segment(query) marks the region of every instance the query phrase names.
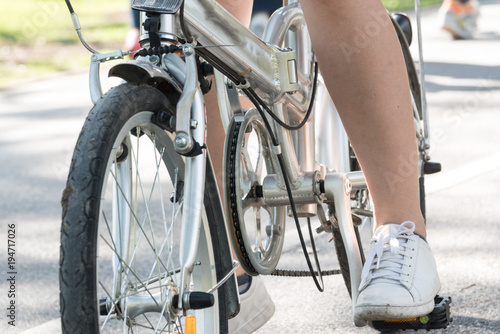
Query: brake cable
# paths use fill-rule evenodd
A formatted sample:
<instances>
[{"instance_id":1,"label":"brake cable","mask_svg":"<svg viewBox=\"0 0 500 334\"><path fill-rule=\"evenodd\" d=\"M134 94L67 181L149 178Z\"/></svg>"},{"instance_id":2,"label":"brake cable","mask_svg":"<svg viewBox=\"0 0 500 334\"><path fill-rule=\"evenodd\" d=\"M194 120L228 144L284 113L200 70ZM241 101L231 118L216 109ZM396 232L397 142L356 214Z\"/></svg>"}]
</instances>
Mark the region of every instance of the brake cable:
<instances>
[{"instance_id":1,"label":"brake cable","mask_svg":"<svg viewBox=\"0 0 500 334\"><path fill-rule=\"evenodd\" d=\"M309 118L312 112L316 95L318 74L319 70L318 69L318 64L319 63L315 62L314 71L313 88L312 86L311 99L307 112L303 119L299 124L295 125L286 124L286 123L279 119L258 95L255 91L251 88L246 89L248 98L252 100L248 94L250 94L255 101L264 108L269 115L281 126L286 129L291 131L300 129L305 125Z\"/></svg>"},{"instance_id":2,"label":"brake cable","mask_svg":"<svg viewBox=\"0 0 500 334\"><path fill-rule=\"evenodd\" d=\"M322 273L317 255L317 252L313 238L310 220L308 220L309 233L317 271L314 270L309 256L300 226L292 193L288 175L285 168L282 153L278 153L277 156L280 167L283 177L286 189L293 215L294 220L304 256L310 273L314 281L316 286L320 292L324 292L324 284L322 276ZM279 143L263 111L259 102L255 99L254 94L249 94L249 89L243 89L244 92L255 106L260 115L271 138L271 140L274 146L279 146ZM303 121L304 125L307 120Z\"/></svg>"}]
</instances>

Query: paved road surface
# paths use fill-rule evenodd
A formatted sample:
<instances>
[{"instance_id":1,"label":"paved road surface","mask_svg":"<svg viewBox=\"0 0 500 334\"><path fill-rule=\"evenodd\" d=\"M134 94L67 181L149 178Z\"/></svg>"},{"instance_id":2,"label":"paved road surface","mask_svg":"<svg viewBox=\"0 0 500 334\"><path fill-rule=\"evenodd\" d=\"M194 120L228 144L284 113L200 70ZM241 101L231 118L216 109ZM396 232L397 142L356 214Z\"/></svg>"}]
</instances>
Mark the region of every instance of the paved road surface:
<instances>
[{"instance_id":1,"label":"paved road surface","mask_svg":"<svg viewBox=\"0 0 500 334\"><path fill-rule=\"evenodd\" d=\"M444 172L427 178L427 204L430 242L436 255L442 281L442 294L453 296L454 323L445 333L500 333L500 263L497 258L500 251L499 187L500 183L500 65L499 59L500 49L500 1L484 2L477 40L453 41L436 27L436 9L424 12L424 36L429 108L431 113L433 140L433 159L442 163ZM65 181L73 147L90 104L87 92L87 73L72 73L28 82L0 91L0 240L4 246L1 257L0 302L0 333L13 333L58 333L58 256L60 213L59 201ZM325 278L326 292L318 293L311 279L297 279L265 277L265 282L277 306L275 317L257 333L374 333L370 328L357 329L352 325L349 300L340 277ZM6 313L8 305L7 224L16 225L16 328L9 325ZM295 266L304 266L294 238L287 243L284 261ZM325 242L320 254L328 259L334 250ZM334 265L326 260L324 267Z\"/></svg>"}]
</instances>

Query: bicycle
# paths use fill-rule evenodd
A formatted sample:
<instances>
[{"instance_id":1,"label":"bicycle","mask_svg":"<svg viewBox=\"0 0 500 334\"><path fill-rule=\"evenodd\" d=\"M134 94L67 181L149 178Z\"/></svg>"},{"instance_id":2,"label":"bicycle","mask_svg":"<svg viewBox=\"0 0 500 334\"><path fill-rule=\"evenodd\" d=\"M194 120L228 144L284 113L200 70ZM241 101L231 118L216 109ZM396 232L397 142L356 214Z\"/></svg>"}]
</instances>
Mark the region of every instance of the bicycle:
<instances>
[{"instance_id":1,"label":"bicycle","mask_svg":"<svg viewBox=\"0 0 500 334\"><path fill-rule=\"evenodd\" d=\"M142 11L141 48L134 59L111 67L109 75L121 78L125 82L103 95L99 78L99 64L105 61L124 58L129 52L98 53L84 42L77 17L70 3L66 1L82 43L92 52L90 71L90 92L94 106L85 122L76 145L62 202L60 279L62 324L64 333L149 330L153 332L226 333L229 319L239 313L238 293L234 271L239 264L251 275L274 274L282 250L287 206L298 224L298 217L318 217L321 223L318 232L333 233L341 270L322 272L316 257L314 269L305 249L303 237L299 234L309 268L305 273L280 272L289 275L310 275L321 290L323 274L341 273L354 303L360 281L364 250L359 231L370 224L371 210L366 184L315 62L301 9L296 1L287 1L270 19L262 40L249 31L214 1L132 1L132 6ZM422 87L408 48L412 27L403 15L391 18L400 40L408 70L420 159L421 207L425 211L424 174L438 171L440 165L429 161L428 119ZM207 128L203 96L210 88L210 77L213 73L223 122L226 132L223 208L205 140ZM319 161L315 153L315 125L328 138L318 144ZM248 111L242 110L239 100L241 92L256 106ZM231 248L240 261L233 261ZM314 122L328 119L320 127ZM314 241L309 223L310 239Z\"/></svg>"}]
</instances>

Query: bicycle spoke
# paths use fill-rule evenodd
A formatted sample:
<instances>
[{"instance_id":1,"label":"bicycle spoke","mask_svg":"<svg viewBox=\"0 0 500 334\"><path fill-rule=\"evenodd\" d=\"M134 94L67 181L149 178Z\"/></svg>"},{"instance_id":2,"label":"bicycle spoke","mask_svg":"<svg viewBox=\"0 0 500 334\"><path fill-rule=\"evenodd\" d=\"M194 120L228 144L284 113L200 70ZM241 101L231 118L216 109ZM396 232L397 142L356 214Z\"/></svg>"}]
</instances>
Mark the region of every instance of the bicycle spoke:
<instances>
[{"instance_id":1,"label":"bicycle spoke","mask_svg":"<svg viewBox=\"0 0 500 334\"><path fill-rule=\"evenodd\" d=\"M171 221L170 227L166 226L168 225L167 218L165 213L165 209L162 189L161 184L160 174L159 167L160 167L164 152L164 147L160 151L160 156L159 158L157 150L154 150L155 161L156 169L155 180L154 184L158 183L158 192L160 199L161 211L164 229L165 233L165 237L163 242L158 253L158 260L163 252L165 245L169 245L167 247L170 252L167 259L167 268L169 264L173 267L173 263L171 261L171 251L173 243L169 240L169 236L173 228L174 220ZM155 261L151 269L150 276L157 265ZM156 143L156 139L154 135L152 135L153 139L153 146L157 147ZM176 191L175 187L173 191Z\"/></svg>"},{"instance_id":2,"label":"bicycle spoke","mask_svg":"<svg viewBox=\"0 0 500 334\"><path fill-rule=\"evenodd\" d=\"M114 299L110 294L102 283L103 282L98 282L102 289L103 289L110 300L112 300L112 306L107 315L101 326L101 331L104 329L109 319L116 307L117 304L118 303L113 300ZM101 306L99 303L99 307Z\"/></svg>"},{"instance_id":3,"label":"bicycle spoke","mask_svg":"<svg viewBox=\"0 0 500 334\"><path fill-rule=\"evenodd\" d=\"M156 248L153 244L149 239L145 230L144 231L144 226L147 219L146 220L146 216L142 221L142 223L137 225L140 229L142 233L138 238L140 238L143 234L151 249L156 253ZM123 196L124 192L120 185L118 184L116 175L115 174L111 172L111 174L117 183L117 185ZM135 221L138 222L140 221L136 215L135 211L131 210L131 212ZM134 248L134 251L131 257L131 261L133 260L135 252L136 252L136 248ZM126 199L127 204L132 210L132 206L130 202ZM165 270L167 270L166 266L165 266L161 260L160 258L159 261L161 263Z\"/></svg>"},{"instance_id":4,"label":"bicycle spoke","mask_svg":"<svg viewBox=\"0 0 500 334\"><path fill-rule=\"evenodd\" d=\"M160 257L163 251L165 243L168 243L168 231L172 231L173 225L173 221L169 229L167 225L166 212L164 204L165 203L161 186L160 166L163 160L164 149L163 146L160 150L160 157L158 157L158 153L156 149L154 149L155 165L155 175L153 179L153 183L147 202L145 199L144 189L142 186L141 177L139 173L137 178L141 184L141 191L145 204L146 213L144 214L143 225L146 220L149 222L151 233L153 239L151 247L154 252L157 261L153 263L150 275L151 276L158 262L168 272L172 271L163 262ZM159 251L155 241L149 207L152 197L155 191L156 188L160 197L161 212L164 229L167 231L166 236ZM157 147L155 134L152 131L151 136L153 147ZM138 165L137 158L135 158L137 169L138 170ZM159 278L161 277L161 273L158 267ZM171 251L169 253L170 258L166 261L168 263L171 256ZM137 152L137 157L140 155ZM171 267L175 267L172 264ZM175 276L173 278L175 281Z\"/></svg>"},{"instance_id":5,"label":"bicycle spoke","mask_svg":"<svg viewBox=\"0 0 500 334\"><path fill-rule=\"evenodd\" d=\"M262 242L261 227L261 219L260 208L254 206L253 210L254 214L255 230L255 251L259 252L261 257L265 250L264 250Z\"/></svg>"},{"instance_id":6,"label":"bicycle spoke","mask_svg":"<svg viewBox=\"0 0 500 334\"><path fill-rule=\"evenodd\" d=\"M119 181L115 160L114 167L110 172L114 181L115 187L122 200L117 203L119 212L124 209L119 206L125 204L134 222L134 227L139 229L138 234L133 231L132 240L136 240L130 257L126 262L119 250L113 237L109 242L103 235L101 237L118 260L123 273L130 283L134 282L134 291L144 290L153 298L150 285L159 283L159 291L163 285L163 280L169 277L176 282L180 268L176 267L173 260L174 232L174 224L181 211L183 200L176 206L175 202L179 202L176 197L172 208L172 221L167 220L165 200L161 184L161 170L165 149L159 146L153 132L151 138L154 149L155 170L152 179L152 183L147 196L140 169L140 156L146 153L141 147L141 143L137 142L137 147L130 147L130 156L134 169L134 182L133 199L132 204ZM142 237L153 253L156 260L152 264L148 278L140 278L136 273L132 265L135 261L139 244ZM156 240L153 225L153 220L150 213L150 206L154 193L159 199L159 208L163 229L165 235L160 243ZM163 317L159 316L154 326L151 322L149 327L157 332L161 330ZM138 219L138 204L141 197L145 212L142 219ZM122 215L118 215L116 219L120 235L124 234L121 229L123 224ZM103 213L104 220L108 234L112 235L111 227L104 211ZM169 252L165 262L160 258L166 249ZM112 301L112 305L116 305L120 300L114 300L107 291L106 293ZM175 168L175 174L173 178L177 181L179 169ZM126 285L126 281L122 281L122 291ZM166 307L166 302L162 307L162 315ZM136 127L137 134L142 128ZM158 270L157 274L153 276L154 270ZM160 271L160 266L164 268L164 272ZM178 190L174 188L174 192L176 195ZM148 226L149 233L145 228ZM110 315L108 314L105 324Z\"/></svg>"},{"instance_id":7,"label":"bicycle spoke","mask_svg":"<svg viewBox=\"0 0 500 334\"><path fill-rule=\"evenodd\" d=\"M121 257L119 257L120 261L122 261L123 265L124 263L126 267L139 282L144 286L144 284L142 281L134 271L125 263ZM112 247L111 246L107 240L102 237L101 239L110 247ZM147 289L146 290L153 300L155 300L150 291L151 290ZM111 248L111 250L115 251L115 253L118 257L119 256L115 250ZM155 303L159 306L156 302L156 300Z\"/></svg>"},{"instance_id":8,"label":"bicycle spoke","mask_svg":"<svg viewBox=\"0 0 500 334\"><path fill-rule=\"evenodd\" d=\"M137 206L137 192L139 189L138 185L140 185L140 189L140 193L145 204L145 208L147 216L147 221L148 221L151 233L152 243L151 249L154 251L156 259L159 260L155 239L153 231L152 221L149 208L149 203L146 199L141 176L139 170L139 160L138 160L140 152L139 148L141 147L139 142L141 130L140 127L136 127L137 139L137 153L131 148L132 157L136 168L136 179L135 183L136 187L136 196L135 203Z\"/></svg>"}]
</instances>

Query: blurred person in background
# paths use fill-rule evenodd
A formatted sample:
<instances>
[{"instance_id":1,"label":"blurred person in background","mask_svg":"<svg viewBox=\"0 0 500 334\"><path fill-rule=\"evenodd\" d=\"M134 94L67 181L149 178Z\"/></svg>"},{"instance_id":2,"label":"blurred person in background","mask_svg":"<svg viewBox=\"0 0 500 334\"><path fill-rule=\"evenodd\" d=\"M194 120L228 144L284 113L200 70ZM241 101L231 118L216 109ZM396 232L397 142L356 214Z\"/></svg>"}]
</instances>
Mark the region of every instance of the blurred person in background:
<instances>
[{"instance_id":1,"label":"blurred person in background","mask_svg":"<svg viewBox=\"0 0 500 334\"><path fill-rule=\"evenodd\" d=\"M124 44L124 50L132 51L136 51L140 49L140 46L138 42L139 41L140 29L140 12L136 10L132 9L131 12L131 25L129 30L126 36Z\"/></svg>"},{"instance_id":2,"label":"blurred person in background","mask_svg":"<svg viewBox=\"0 0 500 334\"><path fill-rule=\"evenodd\" d=\"M477 19L479 15L479 6L477 0L445 0L440 8L438 17L441 28L442 29L449 32L454 39L472 39L477 27Z\"/></svg>"}]
</instances>

